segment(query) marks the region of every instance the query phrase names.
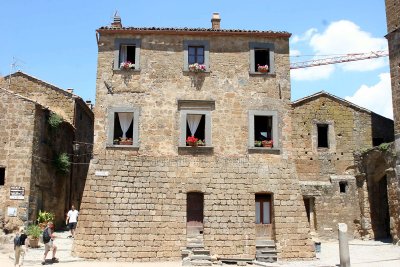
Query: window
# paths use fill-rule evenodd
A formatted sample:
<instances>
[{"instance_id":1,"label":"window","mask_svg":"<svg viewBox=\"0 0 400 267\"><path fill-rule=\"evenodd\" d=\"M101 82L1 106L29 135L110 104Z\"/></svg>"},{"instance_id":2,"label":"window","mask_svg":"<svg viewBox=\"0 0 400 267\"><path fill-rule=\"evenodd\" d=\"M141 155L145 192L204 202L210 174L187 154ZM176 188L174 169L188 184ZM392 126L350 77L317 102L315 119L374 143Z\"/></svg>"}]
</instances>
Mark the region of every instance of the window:
<instances>
[{"instance_id":1,"label":"window","mask_svg":"<svg viewBox=\"0 0 400 267\"><path fill-rule=\"evenodd\" d=\"M274 44L270 43L250 43L250 73L260 73L258 70L258 66L263 66L267 65L268 66L268 70L267 72L271 74L275 73L274 58Z\"/></svg>"},{"instance_id":2,"label":"window","mask_svg":"<svg viewBox=\"0 0 400 267\"><path fill-rule=\"evenodd\" d=\"M277 111L249 111L249 147L261 147L278 148L279 146L278 139L278 126Z\"/></svg>"},{"instance_id":3,"label":"window","mask_svg":"<svg viewBox=\"0 0 400 267\"><path fill-rule=\"evenodd\" d=\"M4 185L5 183L5 169L4 167L0 167L0 186Z\"/></svg>"},{"instance_id":4,"label":"window","mask_svg":"<svg viewBox=\"0 0 400 267\"><path fill-rule=\"evenodd\" d=\"M329 147L328 132L329 132L328 129L329 129L328 124L317 124L318 145L318 148L327 148Z\"/></svg>"},{"instance_id":5,"label":"window","mask_svg":"<svg viewBox=\"0 0 400 267\"><path fill-rule=\"evenodd\" d=\"M108 145L121 146L129 146L138 147L138 124L139 112L138 108L112 108L109 113L108 118L109 126L108 133L108 139L107 141Z\"/></svg>"},{"instance_id":6,"label":"window","mask_svg":"<svg viewBox=\"0 0 400 267\"><path fill-rule=\"evenodd\" d=\"M339 182L339 187L340 193L346 193L346 190L348 185L346 181L343 181Z\"/></svg>"},{"instance_id":7,"label":"window","mask_svg":"<svg viewBox=\"0 0 400 267\"><path fill-rule=\"evenodd\" d=\"M211 131L211 112L215 107L214 101L180 100L178 103L178 108L180 111L180 130L181 130L179 142L179 147L189 146L194 145L186 142L188 137L193 136L198 140L198 145L208 147L212 146Z\"/></svg>"},{"instance_id":8,"label":"window","mask_svg":"<svg viewBox=\"0 0 400 267\"><path fill-rule=\"evenodd\" d=\"M256 220L256 224L271 224L271 195L267 194L256 194L255 199L255 208Z\"/></svg>"},{"instance_id":9,"label":"window","mask_svg":"<svg viewBox=\"0 0 400 267\"><path fill-rule=\"evenodd\" d=\"M202 64L206 65L206 71L210 70L209 69L209 42L207 41L195 40L188 40L184 41L184 66L183 70L185 71L189 70L188 66L195 63Z\"/></svg>"},{"instance_id":10,"label":"window","mask_svg":"<svg viewBox=\"0 0 400 267\"><path fill-rule=\"evenodd\" d=\"M139 59L140 51L140 47L141 43L139 39L117 39L115 40L114 63L114 70L119 70L122 62L128 62L128 61L133 64L133 69L139 70L140 68L140 57Z\"/></svg>"},{"instance_id":11,"label":"window","mask_svg":"<svg viewBox=\"0 0 400 267\"><path fill-rule=\"evenodd\" d=\"M188 65L196 63L200 64L204 64L204 47L202 46L189 46L188 49Z\"/></svg>"}]
</instances>

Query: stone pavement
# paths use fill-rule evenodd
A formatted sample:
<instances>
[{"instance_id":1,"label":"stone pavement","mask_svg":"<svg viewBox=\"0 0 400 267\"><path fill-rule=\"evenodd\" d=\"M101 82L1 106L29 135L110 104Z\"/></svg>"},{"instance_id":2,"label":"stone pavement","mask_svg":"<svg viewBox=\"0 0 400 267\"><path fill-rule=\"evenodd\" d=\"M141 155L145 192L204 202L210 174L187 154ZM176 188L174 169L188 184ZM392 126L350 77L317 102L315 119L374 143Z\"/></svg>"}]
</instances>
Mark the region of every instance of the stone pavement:
<instances>
[{"instance_id":1,"label":"stone pavement","mask_svg":"<svg viewBox=\"0 0 400 267\"><path fill-rule=\"evenodd\" d=\"M349 245L350 249L351 267L400 267L400 246L395 246L391 244L377 241L370 241L352 240ZM67 238L70 232L57 232L55 242L58 247L58 251L56 256L60 259L60 263L47 264L56 267L72 266L77 267L151 267L159 266L170 267L181 267L181 261L175 262L142 263L130 262L105 262L91 261L71 256L71 251L73 239ZM321 248L321 252L317 254L317 258L312 261L290 261L292 262L281 261L277 263L267 264L263 264L260 266L277 267L334 267L339 266L339 251L337 242L326 242L322 241ZM0 267L13 267L14 256L12 243L0 246ZM39 249L29 249L25 257L25 261L24 266L42 266L41 262L44 251L42 243ZM50 252L47 258L51 258Z\"/></svg>"}]
</instances>

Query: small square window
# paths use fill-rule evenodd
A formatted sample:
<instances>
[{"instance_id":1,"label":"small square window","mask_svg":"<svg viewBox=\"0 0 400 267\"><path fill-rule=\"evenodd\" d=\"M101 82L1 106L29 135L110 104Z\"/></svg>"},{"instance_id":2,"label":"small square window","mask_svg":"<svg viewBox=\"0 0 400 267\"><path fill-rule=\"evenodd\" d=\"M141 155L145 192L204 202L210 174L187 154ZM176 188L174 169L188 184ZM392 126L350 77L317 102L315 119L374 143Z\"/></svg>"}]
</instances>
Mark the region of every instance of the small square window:
<instances>
[{"instance_id":1,"label":"small square window","mask_svg":"<svg viewBox=\"0 0 400 267\"><path fill-rule=\"evenodd\" d=\"M109 145L120 146L133 146L138 147L138 109L128 108L113 108L109 114L109 120L108 143Z\"/></svg>"},{"instance_id":2,"label":"small square window","mask_svg":"<svg viewBox=\"0 0 400 267\"><path fill-rule=\"evenodd\" d=\"M114 70L120 70L122 69L127 70L131 69L140 70L140 51L141 41L138 39L115 39L114 58Z\"/></svg>"},{"instance_id":3,"label":"small square window","mask_svg":"<svg viewBox=\"0 0 400 267\"><path fill-rule=\"evenodd\" d=\"M189 65L197 63L205 66L205 70L209 72L209 43L208 41L196 40L185 40L183 49L184 55L184 59L183 70L185 71L189 71Z\"/></svg>"},{"instance_id":4,"label":"small square window","mask_svg":"<svg viewBox=\"0 0 400 267\"><path fill-rule=\"evenodd\" d=\"M329 141L328 137L329 129L328 124L318 124L317 126L318 144L318 148L328 148L329 146Z\"/></svg>"},{"instance_id":5,"label":"small square window","mask_svg":"<svg viewBox=\"0 0 400 267\"><path fill-rule=\"evenodd\" d=\"M279 148L278 137L278 126L277 111L249 111L249 148L259 147L274 148Z\"/></svg>"},{"instance_id":6,"label":"small square window","mask_svg":"<svg viewBox=\"0 0 400 267\"><path fill-rule=\"evenodd\" d=\"M268 73L270 74L275 73L274 60L274 44L270 43L250 43L250 73L256 74L259 73Z\"/></svg>"},{"instance_id":7,"label":"small square window","mask_svg":"<svg viewBox=\"0 0 400 267\"><path fill-rule=\"evenodd\" d=\"M348 185L349 184L345 181L341 181L340 183L339 181L339 185L340 193L346 193Z\"/></svg>"},{"instance_id":8,"label":"small square window","mask_svg":"<svg viewBox=\"0 0 400 267\"><path fill-rule=\"evenodd\" d=\"M4 167L0 167L0 186L3 186L5 183L5 169Z\"/></svg>"}]
</instances>

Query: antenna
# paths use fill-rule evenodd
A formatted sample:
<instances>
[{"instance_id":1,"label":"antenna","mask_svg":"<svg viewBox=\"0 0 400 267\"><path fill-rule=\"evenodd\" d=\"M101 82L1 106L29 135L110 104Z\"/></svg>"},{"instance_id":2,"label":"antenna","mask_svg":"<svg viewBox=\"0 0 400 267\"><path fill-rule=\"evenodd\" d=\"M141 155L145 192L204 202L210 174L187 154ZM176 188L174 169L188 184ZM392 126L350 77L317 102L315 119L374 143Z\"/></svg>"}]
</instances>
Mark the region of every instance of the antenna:
<instances>
[{"instance_id":1,"label":"antenna","mask_svg":"<svg viewBox=\"0 0 400 267\"><path fill-rule=\"evenodd\" d=\"M8 89L10 89L11 85L11 78L12 78L11 74L17 71L19 71L22 69L20 68L25 62L15 57L13 57L12 64L10 64L10 72L8 84Z\"/></svg>"}]
</instances>

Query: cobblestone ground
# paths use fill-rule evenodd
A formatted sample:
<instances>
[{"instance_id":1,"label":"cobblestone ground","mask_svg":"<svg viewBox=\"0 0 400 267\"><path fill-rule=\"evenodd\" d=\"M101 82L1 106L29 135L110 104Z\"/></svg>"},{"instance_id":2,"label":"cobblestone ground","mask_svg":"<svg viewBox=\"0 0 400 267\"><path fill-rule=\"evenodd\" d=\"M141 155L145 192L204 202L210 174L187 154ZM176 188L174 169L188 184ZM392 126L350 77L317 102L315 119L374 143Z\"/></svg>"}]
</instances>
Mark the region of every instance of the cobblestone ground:
<instances>
[{"instance_id":1,"label":"cobblestone ground","mask_svg":"<svg viewBox=\"0 0 400 267\"><path fill-rule=\"evenodd\" d=\"M349 245L350 249L351 266L366 267L400 267L400 246L395 246L389 243L385 243L377 241L368 241L352 240ZM170 267L176 267L181 266L181 262L136 263L117 262L106 262L90 261L71 256L71 250L73 239L68 238L69 232L57 232L55 243L58 247L58 251L56 256L60 259L60 263L48 264L48 266L61 267L67 266L82 267L153 267L157 266ZM292 267L335 267L340 265L338 242L322 242L321 249L321 253L317 253L317 258L312 261L297 261L289 262L281 261L277 263L269 264L263 264L263 266L279 267L283 266ZM13 267L14 257L12 243L0 246L0 267ZM42 243L39 249L29 249L25 257L24 266L42 266L41 263L44 251ZM51 258L50 252L47 258Z\"/></svg>"}]
</instances>

